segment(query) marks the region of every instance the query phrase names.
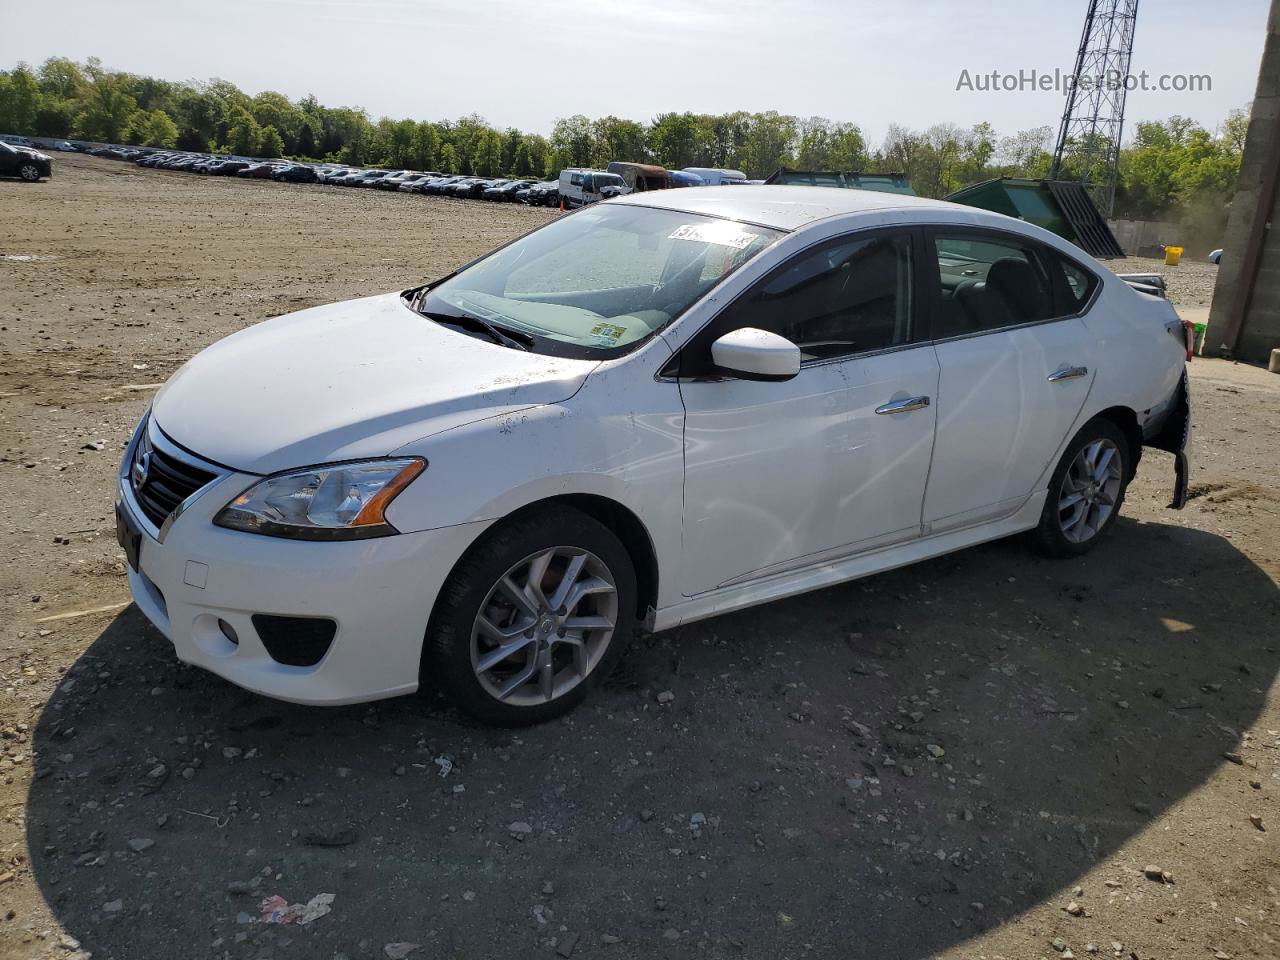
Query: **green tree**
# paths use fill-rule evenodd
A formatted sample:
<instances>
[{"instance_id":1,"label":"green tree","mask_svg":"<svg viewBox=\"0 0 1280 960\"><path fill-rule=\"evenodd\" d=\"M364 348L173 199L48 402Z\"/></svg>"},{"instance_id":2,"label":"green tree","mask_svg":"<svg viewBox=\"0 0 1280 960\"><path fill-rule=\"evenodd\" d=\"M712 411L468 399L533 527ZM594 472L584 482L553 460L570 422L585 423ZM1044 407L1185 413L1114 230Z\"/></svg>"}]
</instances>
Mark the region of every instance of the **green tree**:
<instances>
[{"instance_id":1,"label":"green tree","mask_svg":"<svg viewBox=\"0 0 1280 960\"><path fill-rule=\"evenodd\" d=\"M41 104L35 113L34 132L37 136L59 138L65 138L71 136L75 123L76 113L74 101L58 101L46 96L41 98Z\"/></svg>"},{"instance_id":2,"label":"green tree","mask_svg":"<svg viewBox=\"0 0 1280 960\"><path fill-rule=\"evenodd\" d=\"M178 137L178 128L171 118L162 110L157 109L146 112L138 111L134 114L127 134L130 142L139 145L168 148L175 148Z\"/></svg>"},{"instance_id":3,"label":"green tree","mask_svg":"<svg viewBox=\"0 0 1280 960\"><path fill-rule=\"evenodd\" d=\"M795 165L789 150L796 134L796 118L771 111L752 115L747 124L747 135L744 152L746 171L751 177L766 177L780 167Z\"/></svg>"},{"instance_id":4,"label":"green tree","mask_svg":"<svg viewBox=\"0 0 1280 960\"><path fill-rule=\"evenodd\" d=\"M77 126L82 136L88 139L112 143L119 142L128 128L136 108L136 100L128 91L127 78L122 74L113 74L91 60L87 71L90 77L89 89L84 101L84 108L77 121Z\"/></svg>"},{"instance_id":5,"label":"green tree","mask_svg":"<svg viewBox=\"0 0 1280 960\"><path fill-rule=\"evenodd\" d=\"M593 125L591 119L579 114L557 120L550 135L550 144L555 156L555 164L561 167L589 167L593 164L596 152Z\"/></svg>"},{"instance_id":6,"label":"green tree","mask_svg":"<svg viewBox=\"0 0 1280 960\"><path fill-rule=\"evenodd\" d=\"M88 82L82 69L76 62L64 57L51 57L42 64L37 72L40 89L45 96L61 101L75 100L85 97L88 87Z\"/></svg>"},{"instance_id":7,"label":"green tree","mask_svg":"<svg viewBox=\"0 0 1280 960\"><path fill-rule=\"evenodd\" d=\"M512 162L511 172L517 177L525 177L534 173L534 168L527 143L522 142L518 147Z\"/></svg>"},{"instance_id":8,"label":"green tree","mask_svg":"<svg viewBox=\"0 0 1280 960\"><path fill-rule=\"evenodd\" d=\"M304 122L300 129L295 148L296 155L308 158L315 158L317 149L313 131L310 122Z\"/></svg>"},{"instance_id":9,"label":"green tree","mask_svg":"<svg viewBox=\"0 0 1280 960\"><path fill-rule=\"evenodd\" d=\"M418 126L411 120L393 121L384 117L376 126L377 153L388 167L406 168L411 165L414 139Z\"/></svg>"},{"instance_id":10,"label":"green tree","mask_svg":"<svg viewBox=\"0 0 1280 960\"><path fill-rule=\"evenodd\" d=\"M435 169L440 148L440 139L439 134L434 124L427 122L421 122L416 125L412 138L411 148L413 169L426 171Z\"/></svg>"},{"instance_id":11,"label":"green tree","mask_svg":"<svg viewBox=\"0 0 1280 960\"><path fill-rule=\"evenodd\" d=\"M691 113L665 113L655 118L649 132L648 141L650 152L656 160L670 169L677 169L692 165L699 149L702 129L697 116Z\"/></svg>"},{"instance_id":12,"label":"green tree","mask_svg":"<svg viewBox=\"0 0 1280 960\"><path fill-rule=\"evenodd\" d=\"M459 168L459 164L455 148L451 143L444 143L440 149L439 154L438 164L440 172L447 174L456 174Z\"/></svg>"},{"instance_id":13,"label":"green tree","mask_svg":"<svg viewBox=\"0 0 1280 960\"><path fill-rule=\"evenodd\" d=\"M281 157L285 151L285 143L279 131L273 126L269 125L261 128L260 137L258 143L258 156L269 158Z\"/></svg>"},{"instance_id":14,"label":"green tree","mask_svg":"<svg viewBox=\"0 0 1280 960\"><path fill-rule=\"evenodd\" d=\"M8 73L0 72L0 131L27 134L33 134L41 98L40 89L35 76L25 64L20 64Z\"/></svg>"},{"instance_id":15,"label":"green tree","mask_svg":"<svg viewBox=\"0 0 1280 960\"><path fill-rule=\"evenodd\" d=\"M634 121L622 119L612 115L593 121L591 134L593 143L593 165L603 168L611 161L644 162L648 160L647 135L644 126Z\"/></svg>"},{"instance_id":16,"label":"green tree","mask_svg":"<svg viewBox=\"0 0 1280 960\"><path fill-rule=\"evenodd\" d=\"M301 111L283 94L273 91L265 91L252 98L249 111L257 123L264 128L273 127L278 132L288 152L294 152L297 148L298 137L305 118Z\"/></svg>"},{"instance_id":17,"label":"green tree","mask_svg":"<svg viewBox=\"0 0 1280 960\"><path fill-rule=\"evenodd\" d=\"M262 129L245 108L237 108L232 116L228 118L228 127L226 141L226 149L233 154L241 156L257 156L262 137Z\"/></svg>"},{"instance_id":18,"label":"green tree","mask_svg":"<svg viewBox=\"0 0 1280 960\"><path fill-rule=\"evenodd\" d=\"M479 176L497 176L503 172L501 168L503 140L502 135L495 130L490 130L482 135L477 145L473 166L475 174Z\"/></svg>"}]
</instances>

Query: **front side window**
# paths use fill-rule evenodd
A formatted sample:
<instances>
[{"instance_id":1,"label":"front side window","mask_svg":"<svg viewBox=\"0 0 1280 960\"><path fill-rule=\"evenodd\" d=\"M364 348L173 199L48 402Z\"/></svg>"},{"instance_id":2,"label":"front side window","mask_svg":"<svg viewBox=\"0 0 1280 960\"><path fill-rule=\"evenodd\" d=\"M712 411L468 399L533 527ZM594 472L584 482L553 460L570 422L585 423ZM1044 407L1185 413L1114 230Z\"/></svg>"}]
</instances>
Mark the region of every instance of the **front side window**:
<instances>
[{"instance_id":1,"label":"front side window","mask_svg":"<svg viewBox=\"0 0 1280 960\"><path fill-rule=\"evenodd\" d=\"M910 235L903 233L859 234L798 254L725 310L691 347L681 364L681 376L703 376L715 374L710 355L710 342L728 332L746 327L768 330L797 344L804 363L886 349L908 343L912 335L912 252Z\"/></svg>"},{"instance_id":2,"label":"front side window","mask_svg":"<svg viewBox=\"0 0 1280 960\"><path fill-rule=\"evenodd\" d=\"M1063 314L1055 298L1055 287L1048 269L1045 253L1034 243L961 234L938 234L934 239L941 286L933 333L935 339L985 332L1049 319Z\"/></svg>"},{"instance_id":3,"label":"front side window","mask_svg":"<svg viewBox=\"0 0 1280 960\"><path fill-rule=\"evenodd\" d=\"M782 235L779 231L712 217L635 206L606 204L582 210L529 234L427 291L416 305L425 316L448 319L475 318L528 339L537 352L596 359L622 354L672 322L706 293Z\"/></svg>"}]
</instances>

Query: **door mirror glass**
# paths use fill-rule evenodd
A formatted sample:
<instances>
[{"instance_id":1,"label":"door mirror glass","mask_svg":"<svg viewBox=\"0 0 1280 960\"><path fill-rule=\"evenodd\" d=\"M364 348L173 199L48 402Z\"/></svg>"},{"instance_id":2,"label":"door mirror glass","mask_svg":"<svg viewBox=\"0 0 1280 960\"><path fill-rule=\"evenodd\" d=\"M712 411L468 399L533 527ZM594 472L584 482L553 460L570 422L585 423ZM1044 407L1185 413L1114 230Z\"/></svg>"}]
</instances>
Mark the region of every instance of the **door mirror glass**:
<instances>
[{"instance_id":1,"label":"door mirror glass","mask_svg":"<svg viewBox=\"0 0 1280 960\"><path fill-rule=\"evenodd\" d=\"M712 359L717 369L740 379L767 381L784 381L795 377L801 369L801 354L797 345L781 336L761 329L746 327L729 332L714 341L711 347Z\"/></svg>"}]
</instances>

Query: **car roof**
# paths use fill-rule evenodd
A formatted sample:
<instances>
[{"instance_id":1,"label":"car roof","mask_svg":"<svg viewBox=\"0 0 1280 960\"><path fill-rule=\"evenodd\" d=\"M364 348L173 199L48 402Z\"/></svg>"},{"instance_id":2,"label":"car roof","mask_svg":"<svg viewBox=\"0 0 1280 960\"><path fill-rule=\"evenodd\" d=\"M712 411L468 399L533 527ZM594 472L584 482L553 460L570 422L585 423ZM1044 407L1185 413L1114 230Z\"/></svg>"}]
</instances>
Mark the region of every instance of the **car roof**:
<instances>
[{"instance_id":1,"label":"car roof","mask_svg":"<svg viewBox=\"0 0 1280 960\"><path fill-rule=\"evenodd\" d=\"M855 189L785 185L751 185L733 189L707 188L688 188L634 193L608 201L732 219L784 230L794 230L818 220L858 213L902 208L933 209L941 213L961 211L975 212L973 208L931 199Z\"/></svg>"}]
</instances>

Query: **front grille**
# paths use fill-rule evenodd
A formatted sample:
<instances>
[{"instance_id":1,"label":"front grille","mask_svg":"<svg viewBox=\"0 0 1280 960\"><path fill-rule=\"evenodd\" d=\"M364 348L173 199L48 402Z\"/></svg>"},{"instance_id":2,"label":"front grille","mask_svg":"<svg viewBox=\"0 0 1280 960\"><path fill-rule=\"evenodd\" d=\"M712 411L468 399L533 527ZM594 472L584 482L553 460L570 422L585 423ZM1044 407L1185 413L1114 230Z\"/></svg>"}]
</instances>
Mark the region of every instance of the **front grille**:
<instances>
[{"instance_id":1,"label":"front grille","mask_svg":"<svg viewBox=\"0 0 1280 960\"><path fill-rule=\"evenodd\" d=\"M130 473L130 483L139 505L149 520L159 529L179 504L215 478L216 474L154 447L145 432L137 447Z\"/></svg>"}]
</instances>

